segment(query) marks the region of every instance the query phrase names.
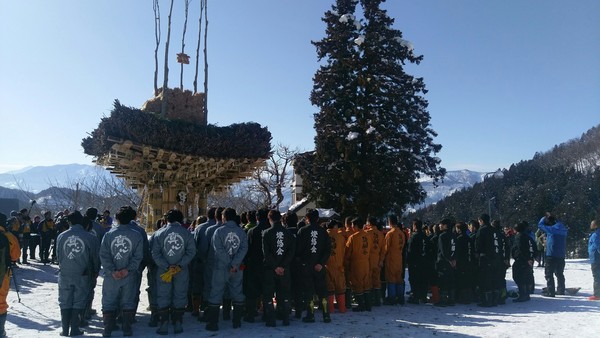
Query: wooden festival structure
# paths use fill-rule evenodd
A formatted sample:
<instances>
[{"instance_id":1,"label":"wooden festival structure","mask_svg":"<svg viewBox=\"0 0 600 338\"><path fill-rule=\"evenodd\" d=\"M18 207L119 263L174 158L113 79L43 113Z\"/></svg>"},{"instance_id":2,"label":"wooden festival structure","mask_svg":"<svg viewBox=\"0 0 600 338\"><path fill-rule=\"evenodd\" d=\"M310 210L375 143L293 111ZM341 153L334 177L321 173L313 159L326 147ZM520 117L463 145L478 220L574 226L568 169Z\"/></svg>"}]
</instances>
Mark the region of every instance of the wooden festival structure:
<instances>
[{"instance_id":1,"label":"wooden festival structure","mask_svg":"<svg viewBox=\"0 0 600 338\"><path fill-rule=\"evenodd\" d=\"M142 196L140 219L152 226L164 213L173 208L181 210L188 219L195 218L199 211L206 208L208 194L225 188L251 175L254 169L264 164L271 151L271 135L267 128L255 123L241 123L223 127L207 124L208 65L207 60L207 0L201 0L195 62L194 91L183 90L183 75L184 65L190 64L190 57L184 51L188 18L189 0L184 3L185 19L181 43L181 50L177 55L177 62L181 64L180 87L172 89L168 87L169 68L168 61L171 32L171 18L174 2L171 1L167 19L167 32L165 44L163 86L158 88L158 52L161 42L161 15L159 1L153 0L156 46L155 51L154 96L139 109L123 106L116 100L110 116L102 119L98 126L82 143L85 153L94 156L94 162L104 167L117 176L122 178ZM200 48L204 41L204 93L197 91L200 58Z\"/></svg>"},{"instance_id":2,"label":"wooden festival structure","mask_svg":"<svg viewBox=\"0 0 600 338\"><path fill-rule=\"evenodd\" d=\"M95 157L94 162L104 167L112 173L123 179L142 196L141 215L144 221L151 225L170 209L175 208L183 211L185 217L192 219L207 207L207 195L211 192L223 189L249 176L256 167L263 165L270 152L270 132L256 123L245 123L222 127L204 125L198 121L187 121L178 117L184 115L177 110L178 102L176 95L170 94L170 109L166 119L156 113L124 106L116 101L110 116L102 119L98 127L82 143L85 153ZM142 109L153 106L147 102ZM192 94L188 91L184 96L189 98ZM182 107L190 107L185 103Z\"/></svg>"}]
</instances>

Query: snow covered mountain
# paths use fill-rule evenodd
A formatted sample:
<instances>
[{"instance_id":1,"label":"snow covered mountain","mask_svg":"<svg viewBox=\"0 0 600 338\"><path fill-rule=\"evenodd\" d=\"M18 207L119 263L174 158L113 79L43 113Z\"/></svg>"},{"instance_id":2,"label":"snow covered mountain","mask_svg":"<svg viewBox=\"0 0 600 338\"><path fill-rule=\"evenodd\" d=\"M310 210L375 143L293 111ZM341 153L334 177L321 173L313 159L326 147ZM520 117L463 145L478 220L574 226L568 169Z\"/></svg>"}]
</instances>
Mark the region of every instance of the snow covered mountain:
<instances>
[{"instance_id":1,"label":"snow covered mountain","mask_svg":"<svg viewBox=\"0 0 600 338\"><path fill-rule=\"evenodd\" d=\"M42 166L31 167L16 171L0 174L0 186L13 189L18 189L28 191L34 193L38 193L53 186L73 188L76 183L92 182L99 180L112 179L112 174L100 166L80 164L70 164L66 165ZM439 183L438 187L434 187L431 179L425 178L421 180L421 184L427 193L427 197L423 204L416 206L416 209L432 204L461 189L470 187L474 184L481 181L485 175L484 173L467 170L460 170L458 171L448 171L443 181ZM286 210L291 204L291 188L285 188L285 200L281 205L282 210ZM248 185L243 182L237 188L247 187Z\"/></svg>"},{"instance_id":2,"label":"snow covered mountain","mask_svg":"<svg viewBox=\"0 0 600 338\"><path fill-rule=\"evenodd\" d=\"M434 188L433 180L428 177L421 180L421 185L427 193L427 197L421 205L416 206L417 209L433 204L452 194L457 191L473 186L474 184L482 181L486 173L477 172L468 170L464 170L452 171L448 171L442 182L438 182L438 186Z\"/></svg>"},{"instance_id":3,"label":"snow covered mountain","mask_svg":"<svg viewBox=\"0 0 600 338\"><path fill-rule=\"evenodd\" d=\"M88 182L98 178L110 178L112 174L100 166L81 164L68 164L66 165L40 166L30 167L23 169L0 174L0 186L13 189L18 189L36 193L52 187L69 187L73 186L77 183Z\"/></svg>"}]
</instances>

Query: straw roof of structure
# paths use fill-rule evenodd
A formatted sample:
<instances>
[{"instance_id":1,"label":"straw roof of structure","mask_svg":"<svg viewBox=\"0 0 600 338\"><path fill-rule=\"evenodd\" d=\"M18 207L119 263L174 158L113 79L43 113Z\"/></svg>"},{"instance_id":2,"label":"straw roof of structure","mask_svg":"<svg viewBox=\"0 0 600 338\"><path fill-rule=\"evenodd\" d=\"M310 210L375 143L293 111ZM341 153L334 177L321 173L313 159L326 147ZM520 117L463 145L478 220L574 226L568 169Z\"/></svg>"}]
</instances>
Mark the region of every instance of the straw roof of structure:
<instances>
[{"instance_id":1,"label":"straw roof of structure","mask_svg":"<svg viewBox=\"0 0 600 338\"><path fill-rule=\"evenodd\" d=\"M97 157L109 154L116 140L128 140L135 143L188 155L206 158L225 159L240 159L244 158L265 159L269 157L271 150L271 135L267 128L253 122L234 124L222 127L211 125L206 126L180 121L174 121L161 118L158 114L145 112L138 109L121 105L117 99L114 104L114 108L109 117L104 117L95 130L91 132L89 136L83 139L82 144L85 153Z\"/></svg>"}]
</instances>

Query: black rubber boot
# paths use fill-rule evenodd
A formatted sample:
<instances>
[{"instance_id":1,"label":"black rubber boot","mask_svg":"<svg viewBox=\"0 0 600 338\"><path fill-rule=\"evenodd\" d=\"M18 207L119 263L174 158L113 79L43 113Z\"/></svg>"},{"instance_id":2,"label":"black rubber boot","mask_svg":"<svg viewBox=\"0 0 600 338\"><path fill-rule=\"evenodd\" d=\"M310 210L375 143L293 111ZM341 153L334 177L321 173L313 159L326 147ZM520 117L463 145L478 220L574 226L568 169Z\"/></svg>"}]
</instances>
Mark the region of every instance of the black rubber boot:
<instances>
[{"instance_id":1,"label":"black rubber boot","mask_svg":"<svg viewBox=\"0 0 600 338\"><path fill-rule=\"evenodd\" d=\"M481 302L477 304L479 305L477 306L486 307L492 307L492 292L483 292L481 295Z\"/></svg>"},{"instance_id":2,"label":"black rubber boot","mask_svg":"<svg viewBox=\"0 0 600 338\"><path fill-rule=\"evenodd\" d=\"M290 305L288 300L286 300L282 303L284 304L278 304L278 307L281 306L283 307L283 315L282 322L283 326L289 326L290 324L289 318L290 312Z\"/></svg>"},{"instance_id":3,"label":"black rubber boot","mask_svg":"<svg viewBox=\"0 0 600 338\"><path fill-rule=\"evenodd\" d=\"M242 327L241 326L241 321L244 311L244 303L234 303L233 306L233 312L232 325L234 329Z\"/></svg>"},{"instance_id":4,"label":"black rubber boot","mask_svg":"<svg viewBox=\"0 0 600 338\"><path fill-rule=\"evenodd\" d=\"M330 323L331 321L331 319L328 307L328 302L327 298L322 298L321 301L321 306L323 313L323 319L324 323Z\"/></svg>"},{"instance_id":5,"label":"black rubber boot","mask_svg":"<svg viewBox=\"0 0 600 338\"><path fill-rule=\"evenodd\" d=\"M243 320L246 322L253 323L255 322L255 318L257 314L256 307L256 299L252 298L246 298L245 305L245 314Z\"/></svg>"},{"instance_id":6,"label":"black rubber boot","mask_svg":"<svg viewBox=\"0 0 600 338\"><path fill-rule=\"evenodd\" d=\"M314 301L312 300L311 299L308 303L306 308L307 312L306 316L303 318L302 319L303 322L308 323L313 323L315 322L314 311Z\"/></svg>"},{"instance_id":7,"label":"black rubber boot","mask_svg":"<svg viewBox=\"0 0 600 338\"><path fill-rule=\"evenodd\" d=\"M345 296L346 302L347 307L351 307L351 306L353 302L353 293L351 289L349 288L347 288L345 292Z\"/></svg>"},{"instance_id":8,"label":"black rubber boot","mask_svg":"<svg viewBox=\"0 0 600 338\"><path fill-rule=\"evenodd\" d=\"M150 309L150 320L148 324L149 327L158 327L159 320L158 317L157 308L153 306L151 306Z\"/></svg>"},{"instance_id":9,"label":"black rubber boot","mask_svg":"<svg viewBox=\"0 0 600 338\"><path fill-rule=\"evenodd\" d=\"M365 311L364 302L364 293L360 293L362 294L354 294L354 297L356 301L357 305L357 306L352 308L352 311L355 312L361 312Z\"/></svg>"},{"instance_id":10,"label":"black rubber boot","mask_svg":"<svg viewBox=\"0 0 600 338\"><path fill-rule=\"evenodd\" d=\"M401 305L405 305L405 291L406 285L405 283L401 283L396 285L397 295L397 303Z\"/></svg>"},{"instance_id":11,"label":"black rubber boot","mask_svg":"<svg viewBox=\"0 0 600 338\"><path fill-rule=\"evenodd\" d=\"M369 312L372 310L371 299L371 293L368 291L363 294L364 302L364 309Z\"/></svg>"},{"instance_id":12,"label":"black rubber boot","mask_svg":"<svg viewBox=\"0 0 600 338\"><path fill-rule=\"evenodd\" d=\"M207 315L207 323L205 327L206 331L218 331L219 329L218 325L219 315L219 305L217 304L209 304L205 311Z\"/></svg>"},{"instance_id":13,"label":"black rubber boot","mask_svg":"<svg viewBox=\"0 0 600 338\"><path fill-rule=\"evenodd\" d=\"M297 319L301 319L302 317L302 313L305 308L305 306L303 300L299 299L296 299L295 302L294 306L295 310L295 318Z\"/></svg>"},{"instance_id":14,"label":"black rubber boot","mask_svg":"<svg viewBox=\"0 0 600 338\"><path fill-rule=\"evenodd\" d=\"M231 312L232 300L230 299L223 299L222 312L223 320L226 321L231 320Z\"/></svg>"},{"instance_id":15,"label":"black rubber boot","mask_svg":"<svg viewBox=\"0 0 600 338\"><path fill-rule=\"evenodd\" d=\"M103 312L103 321L104 327L102 335L104 337L111 337L112 331L113 331L115 326L116 326L116 320L115 313L111 311L107 311Z\"/></svg>"},{"instance_id":16,"label":"black rubber boot","mask_svg":"<svg viewBox=\"0 0 600 338\"><path fill-rule=\"evenodd\" d=\"M513 302L524 302L529 300L531 298L530 297L527 286L524 284L519 284L518 287L519 291L518 292L518 298L514 299Z\"/></svg>"},{"instance_id":17,"label":"black rubber boot","mask_svg":"<svg viewBox=\"0 0 600 338\"><path fill-rule=\"evenodd\" d=\"M70 336L72 337L76 336L83 335L83 331L81 330L80 329L81 318L83 311L83 309L72 309L70 324Z\"/></svg>"},{"instance_id":18,"label":"black rubber boot","mask_svg":"<svg viewBox=\"0 0 600 338\"><path fill-rule=\"evenodd\" d=\"M492 298L491 305L493 306L497 306L499 304L500 292L499 290L494 290L492 293Z\"/></svg>"},{"instance_id":19,"label":"black rubber boot","mask_svg":"<svg viewBox=\"0 0 600 338\"><path fill-rule=\"evenodd\" d=\"M122 315L122 326L123 336L131 336L133 335L132 326L133 321L136 311L134 310L123 310Z\"/></svg>"},{"instance_id":20,"label":"black rubber boot","mask_svg":"<svg viewBox=\"0 0 600 338\"><path fill-rule=\"evenodd\" d=\"M456 303L456 290L454 289L450 289L448 293L447 305L450 306L454 306Z\"/></svg>"},{"instance_id":21,"label":"black rubber boot","mask_svg":"<svg viewBox=\"0 0 600 338\"><path fill-rule=\"evenodd\" d=\"M61 316L62 332L59 334L62 336L69 336L70 323L72 314L72 309L61 309Z\"/></svg>"},{"instance_id":22,"label":"black rubber boot","mask_svg":"<svg viewBox=\"0 0 600 338\"><path fill-rule=\"evenodd\" d=\"M175 334L179 334L183 332L182 322L183 320L183 316L187 309L183 308L179 308L177 309L173 309L172 314L172 320L174 327L174 332Z\"/></svg>"},{"instance_id":23,"label":"black rubber boot","mask_svg":"<svg viewBox=\"0 0 600 338\"><path fill-rule=\"evenodd\" d=\"M274 306L272 300L270 302L265 304L265 308L264 309L266 316L266 321L265 325L268 327L276 327L276 315Z\"/></svg>"},{"instance_id":24,"label":"black rubber boot","mask_svg":"<svg viewBox=\"0 0 600 338\"><path fill-rule=\"evenodd\" d=\"M371 290L371 300L372 306L381 306L381 298L380 293L381 295L381 290L377 288Z\"/></svg>"},{"instance_id":25,"label":"black rubber boot","mask_svg":"<svg viewBox=\"0 0 600 338\"><path fill-rule=\"evenodd\" d=\"M169 308L158 309L158 315L159 325L157 330L156 333L160 335L167 335L168 333L169 321L169 317L170 313Z\"/></svg>"}]
</instances>

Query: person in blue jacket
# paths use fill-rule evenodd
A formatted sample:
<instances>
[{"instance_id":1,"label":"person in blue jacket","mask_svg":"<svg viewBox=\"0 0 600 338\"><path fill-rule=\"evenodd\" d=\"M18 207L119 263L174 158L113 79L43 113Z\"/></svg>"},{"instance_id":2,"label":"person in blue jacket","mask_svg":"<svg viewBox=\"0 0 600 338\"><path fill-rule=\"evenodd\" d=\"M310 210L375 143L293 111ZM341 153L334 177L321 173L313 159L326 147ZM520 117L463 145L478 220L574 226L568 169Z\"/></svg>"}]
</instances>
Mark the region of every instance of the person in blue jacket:
<instances>
[{"instance_id":1,"label":"person in blue jacket","mask_svg":"<svg viewBox=\"0 0 600 338\"><path fill-rule=\"evenodd\" d=\"M566 241L568 230L565 225L556 219L557 218L548 211L545 216L541 218L538 224L539 229L546 233L547 237L546 244L546 255L545 276L547 283L547 291L542 295L549 297L555 297L555 295L564 295L565 291L565 279L564 274L566 251ZM556 277L557 283L555 288L554 274Z\"/></svg>"},{"instance_id":2,"label":"person in blue jacket","mask_svg":"<svg viewBox=\"0 0 600 338\"><path fill-rule=\"evenodd\" d=\"M596 219L591 222L590 228L593 232L590 237L588 245L588 250L594 282L593 283L593 295L588 298L590 300L600 300L600 228Z\"/></svg>"}]
</instances>

